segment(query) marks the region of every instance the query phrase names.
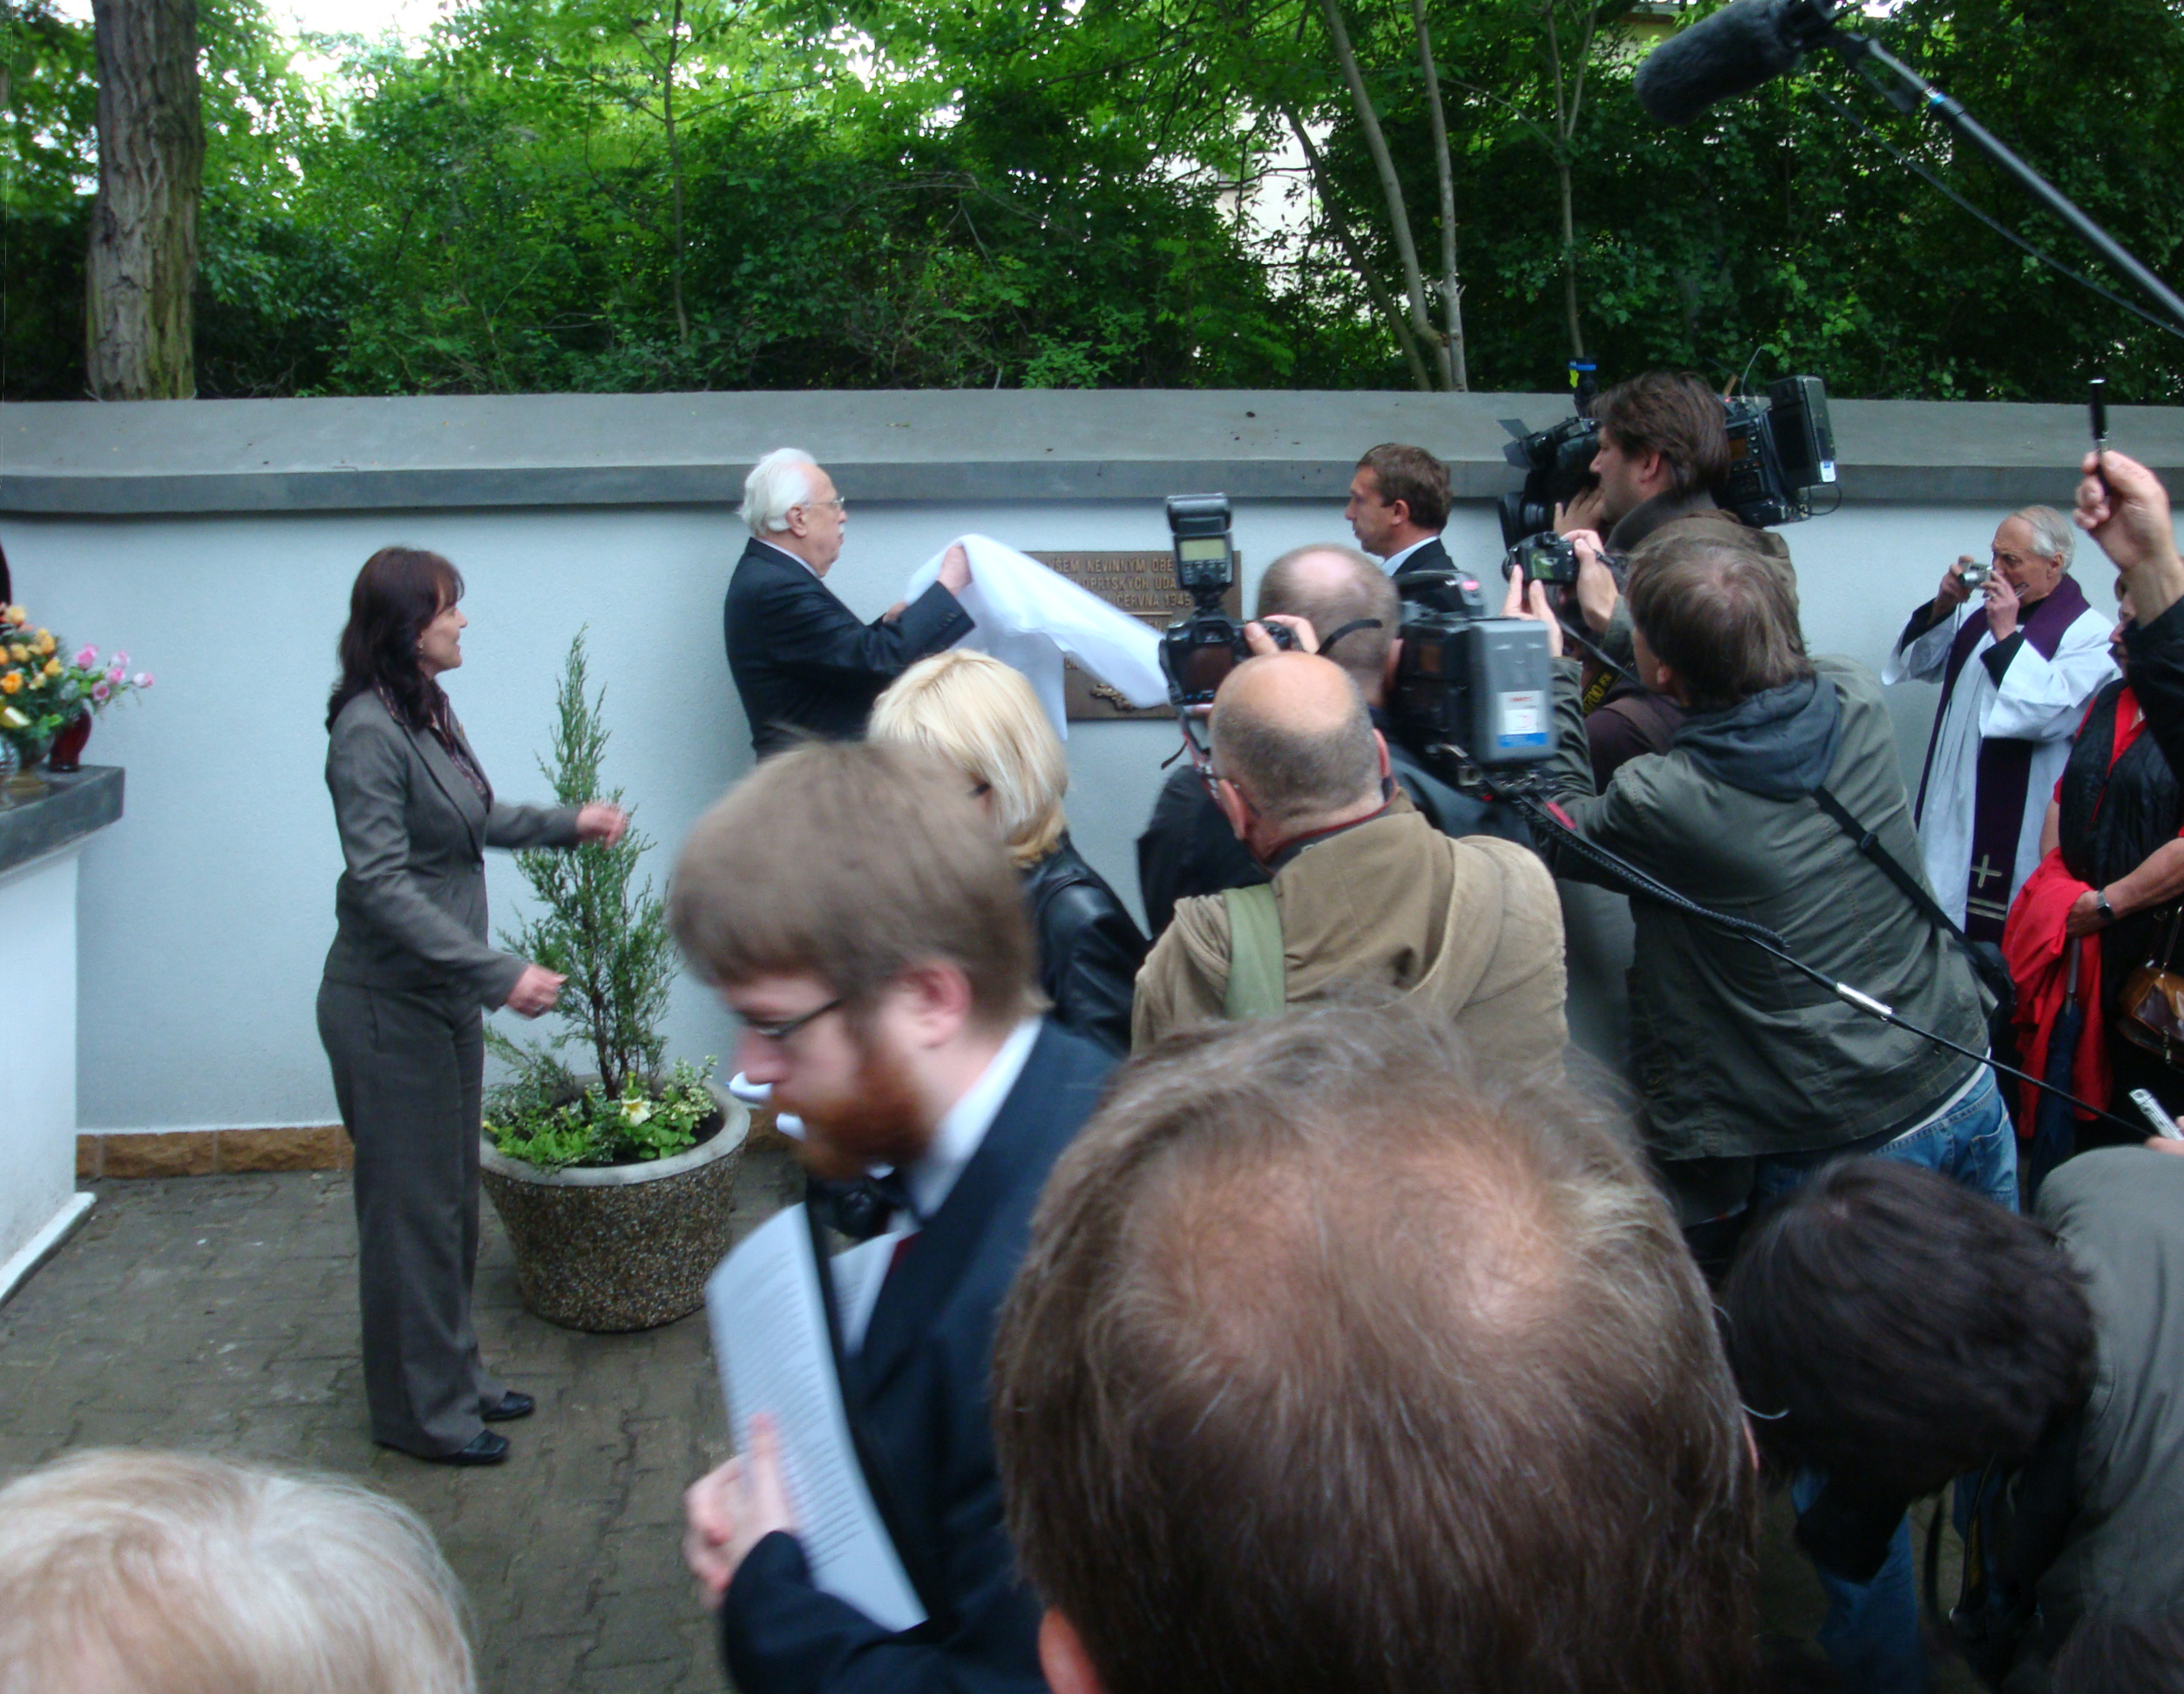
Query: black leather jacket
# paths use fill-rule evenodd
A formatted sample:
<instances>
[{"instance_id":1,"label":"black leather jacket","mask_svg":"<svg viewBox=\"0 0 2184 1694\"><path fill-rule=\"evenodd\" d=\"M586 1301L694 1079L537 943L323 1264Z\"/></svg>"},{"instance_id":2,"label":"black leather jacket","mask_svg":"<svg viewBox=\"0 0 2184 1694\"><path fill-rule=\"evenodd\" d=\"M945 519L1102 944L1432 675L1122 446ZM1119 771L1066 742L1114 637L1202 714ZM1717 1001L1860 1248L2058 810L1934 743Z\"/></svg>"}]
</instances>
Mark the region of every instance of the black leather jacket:
<instances>
[{"instance_id":1,"label":"black leather jacket","mask_svg":"<svg viewBox=\"0 0 2184 1694\"><path fill-rule=\"evenodd\" d=\"M1065 832L1053 853L1021 872L1025 897L1037 939L1041 989L1053 1003L1055 1020L1122 1055L1129 1053L1132 999L1136 975L1148 952L1147 942L1114 891L1075 849Z\"/></svg>"}]
</instances>

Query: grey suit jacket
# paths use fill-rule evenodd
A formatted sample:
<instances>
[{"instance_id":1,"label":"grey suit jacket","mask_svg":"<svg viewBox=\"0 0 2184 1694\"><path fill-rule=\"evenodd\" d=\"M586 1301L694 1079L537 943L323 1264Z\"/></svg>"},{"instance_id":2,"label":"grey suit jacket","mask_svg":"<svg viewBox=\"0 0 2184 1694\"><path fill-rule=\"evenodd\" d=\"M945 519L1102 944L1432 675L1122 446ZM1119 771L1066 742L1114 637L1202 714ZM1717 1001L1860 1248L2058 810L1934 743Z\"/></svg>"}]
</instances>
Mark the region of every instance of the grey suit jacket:
<instances>
[{"instance_id":1,"label":"grey suit jacket","mask_svg":"<svg viewBox=\"0 0 2184 1694\"><path fill-rule=\"evenodd\" d=\"M395 720L376 694L368 690L349 701L332 728L325 771L347 864L336 889L337 932L326 960L325 979L363 986L458 993L490 1008L505 1003L526 962L489 945L483 849L573 845L576 810L492 803L490 810L430 732L412 730Z\"/></svg>"}]
</instances>

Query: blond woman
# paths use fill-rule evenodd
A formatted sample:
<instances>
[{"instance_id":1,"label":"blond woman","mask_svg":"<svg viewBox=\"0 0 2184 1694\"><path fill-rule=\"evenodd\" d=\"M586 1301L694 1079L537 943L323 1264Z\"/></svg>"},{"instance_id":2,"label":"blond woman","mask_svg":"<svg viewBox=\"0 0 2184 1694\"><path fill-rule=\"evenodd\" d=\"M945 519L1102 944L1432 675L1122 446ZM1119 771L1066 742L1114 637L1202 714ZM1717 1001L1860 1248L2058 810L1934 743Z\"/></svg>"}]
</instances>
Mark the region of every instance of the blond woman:
<instances>
[{"instance_id":1,"label":"blond woman","mask_svg":"<svg viewBox=\"0 0 2184 1694\"><path fill-rule=\"evenodd\" d=\"M1019 869L1037 941L1041 983L1059 1022L1122 1054L1129 1050L1132 986L1148 944L1115 892L1070 844L1062 802L1069 777L1064 749L1025 677L989 655L959 648L914 663L878 697L867 731L873 739L919 745L938 753L961 769Z\"/></svg>"}]
</instances>

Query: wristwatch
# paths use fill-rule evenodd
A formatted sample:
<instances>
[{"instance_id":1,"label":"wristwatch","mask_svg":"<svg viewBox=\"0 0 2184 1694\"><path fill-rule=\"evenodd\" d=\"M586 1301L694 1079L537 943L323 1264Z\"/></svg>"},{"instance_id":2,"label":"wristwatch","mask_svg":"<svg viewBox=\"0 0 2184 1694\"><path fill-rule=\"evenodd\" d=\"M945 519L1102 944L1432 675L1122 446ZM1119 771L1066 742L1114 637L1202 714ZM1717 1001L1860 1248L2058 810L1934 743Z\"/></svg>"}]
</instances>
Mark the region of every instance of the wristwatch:
<instances>
[{"instance_id":1,"label":"wristwatch","mask_svg":"<svg viewBox=\"0 0 2184 1694\"><path fill-rule=\"evenodd\" d=\"M2103 888L2095 891L2097 911L2104 925L2113 925L2117 919L2117 916Z\"/></svg>"}]
</instances>

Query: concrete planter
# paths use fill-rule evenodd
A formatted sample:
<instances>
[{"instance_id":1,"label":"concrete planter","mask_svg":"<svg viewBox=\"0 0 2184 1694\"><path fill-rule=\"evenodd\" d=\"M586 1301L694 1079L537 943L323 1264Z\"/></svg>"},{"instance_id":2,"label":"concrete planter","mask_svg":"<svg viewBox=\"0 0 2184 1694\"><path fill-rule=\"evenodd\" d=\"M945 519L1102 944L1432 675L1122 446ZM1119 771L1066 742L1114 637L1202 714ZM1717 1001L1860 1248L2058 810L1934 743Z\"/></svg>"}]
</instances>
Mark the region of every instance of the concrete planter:
<instances>
[{"instance_id":1,"label":"concrete planter","mask_svg":"<svg viewBox=\"0 0 2184 1694\"><path fill-rule=\"evenodd\" d=\"M730 1247L733 1186L749 1126L748 1108L717 1093L724 1114L718 1132L683 1154L653 1162L545 1172L502 1154L486 1140L481 1150L482 1182L511 1237L525 1309L554 1324L587 1331L633 1331L669 1323L702 1305L705 1279Z\"/></svg>"}]
</instances>

